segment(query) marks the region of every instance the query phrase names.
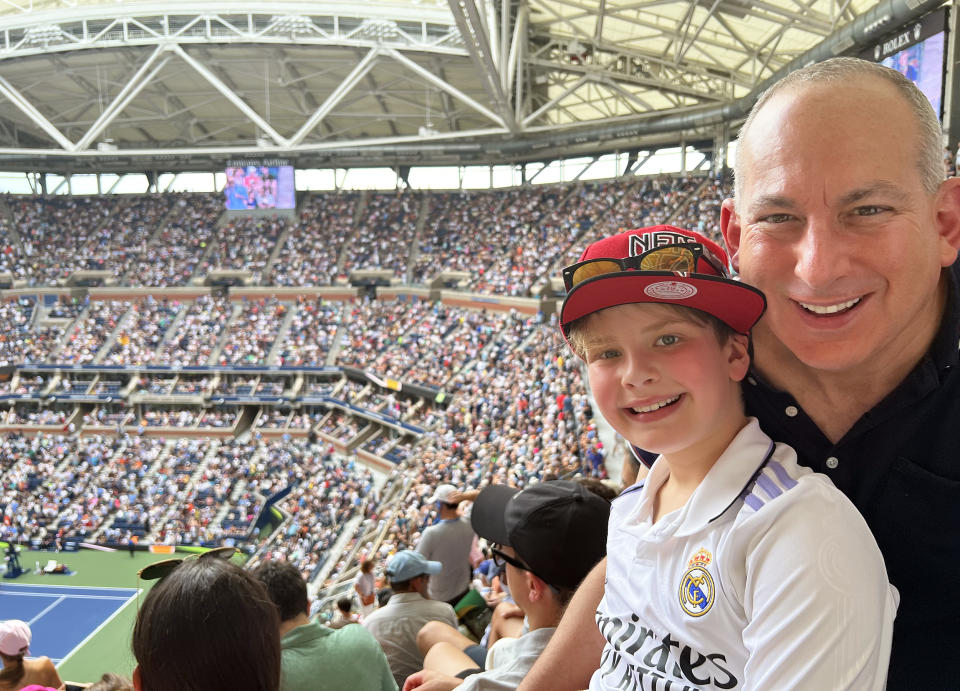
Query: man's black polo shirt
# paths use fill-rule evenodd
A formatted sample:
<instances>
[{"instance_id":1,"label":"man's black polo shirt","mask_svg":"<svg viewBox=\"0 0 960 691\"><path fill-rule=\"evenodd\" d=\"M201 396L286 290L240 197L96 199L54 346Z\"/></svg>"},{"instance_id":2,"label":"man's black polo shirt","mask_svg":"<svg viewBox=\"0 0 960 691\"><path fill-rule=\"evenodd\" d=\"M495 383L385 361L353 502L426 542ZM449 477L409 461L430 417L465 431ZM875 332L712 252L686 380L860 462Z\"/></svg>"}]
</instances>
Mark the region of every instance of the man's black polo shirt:
<instances>
[{"instance_id":1,"label":"man's black polo shirt","mask_svg":"<svg viewBox=\"0 0 960 691\"><path fill-rule=\"evenodd\" d=\"M837 444L831 444L789 394L772 389L753 371L743 385L748 414L758 417L762 428L772 439L789 444L797 451L800 462L828 476L856 504L874 533L886 562L889 578L899 591L901 599L896 621L888 690L960 689L960 589L960 367L957 362L960 331L960 261L952 267L949 295L942 324L927 355L896 389L860 419Z\"/></svg>"}]
</instances>

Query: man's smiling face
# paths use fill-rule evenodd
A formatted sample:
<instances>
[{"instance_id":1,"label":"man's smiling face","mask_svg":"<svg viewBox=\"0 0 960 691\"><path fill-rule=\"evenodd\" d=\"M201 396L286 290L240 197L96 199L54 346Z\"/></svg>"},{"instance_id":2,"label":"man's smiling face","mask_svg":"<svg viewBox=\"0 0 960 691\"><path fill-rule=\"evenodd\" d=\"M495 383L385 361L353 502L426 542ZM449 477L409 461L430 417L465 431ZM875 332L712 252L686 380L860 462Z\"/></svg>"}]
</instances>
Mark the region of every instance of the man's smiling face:
<instances>
[{"instance_id":1,"label":"man's smiling face","mask_svg":"<svg viewBox=\"0 0 960 691\"><path fill-rule=\"evenodd\" d=\"M725 208L723 233L743 279L765 292L769 306L761 325L808 367L837 372L848 371L870 361L879 364L913 348L921 339L928 344L940 319L938 311L930 308L936 299L941 270L956 259L956 251L939 232L937 198L923 189L918 162L918 124L906 101L891 84L869 75L843 89L813 85L793 86L773 96L758 112L738 155L739 194L735 214Z\"/></svg>"}]
</instances>

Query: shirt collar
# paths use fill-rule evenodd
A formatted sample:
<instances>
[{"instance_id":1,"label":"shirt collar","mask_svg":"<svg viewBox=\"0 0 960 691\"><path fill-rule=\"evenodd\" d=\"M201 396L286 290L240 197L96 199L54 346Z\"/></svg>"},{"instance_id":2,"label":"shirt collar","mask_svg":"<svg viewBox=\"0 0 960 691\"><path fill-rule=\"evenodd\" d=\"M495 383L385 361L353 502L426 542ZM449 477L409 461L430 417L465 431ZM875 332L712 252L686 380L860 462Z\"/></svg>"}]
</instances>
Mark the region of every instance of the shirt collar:
<instances>
[{"instance_id":1,"label":"shirt collar","mask_svg":"<svg viewBox=\"0 0 960 691\"><path fill-rule=\"evenodd\" d=\"M741 495L769 458L774 448L772 440L762 431L756 418L751 417L716 461L674 521L675 529L672 534L677 538L693 534L724 513ZM646 482L645 490L650 499L668 477L669 469L661 457L654 465Z\"/></svg>"},{"instance_id":2,"label":"shirt collar","mask_svg":"<svg viewBox=\"0 0 960 691\"><path fill-rule=\"evenodd\" d=\"M290 630L283 636L281 642L287 646L294 644L321 638L333 634L333 630L325 626L314 620Z\"/></svg>"},{"instance_id":3,"label":"shirt collar","mask_svg":"<svg viewBox=\"0 0 960 691\"><path fill-rule=\"evenodd\" d=\"M410 592L394 593L388 602L389 604L395 601L399 603L411 602L415 601L426 600L420 593L413 591Z\"/></svg>"}]
</instances>

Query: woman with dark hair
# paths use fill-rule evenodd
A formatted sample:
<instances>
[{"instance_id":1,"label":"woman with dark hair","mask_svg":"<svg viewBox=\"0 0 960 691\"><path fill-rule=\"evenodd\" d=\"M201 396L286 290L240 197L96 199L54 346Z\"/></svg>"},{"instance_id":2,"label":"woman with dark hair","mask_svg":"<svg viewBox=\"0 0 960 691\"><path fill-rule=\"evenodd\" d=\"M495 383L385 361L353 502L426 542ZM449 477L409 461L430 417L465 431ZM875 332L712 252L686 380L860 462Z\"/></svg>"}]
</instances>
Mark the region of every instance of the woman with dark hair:
<instances>
[{"instance_id":1,"label":"woman with dark hair","mask_svg":"<svg viewBox=\"0 0 960 691\"><path fill-rule=\"evenodd\" d=\"M278 691L280 679L281 659L278 613L262 585L247 572L229 561L200 558L181 562L149 592L139 612L133 633L132 648L138 664L133 675L134 686L139 691L208 691L212 689L229 689L233 691Z\"/></svg>"},{"instance_id":2,"label":"woman with dark hair","mask_svg":"<svg viewBox=\"0 0 960 691\"><path fill-rule=\"evenodd\" d=\"M3 668L0 674L0 691L17 691L31 685L38 685L51 688L63 688L63 684L51 660L46 657L24 660L25 656L29 651L32 634L28 624L19 620L0 621L0 658Z\"/></svg>"}]
</instances>

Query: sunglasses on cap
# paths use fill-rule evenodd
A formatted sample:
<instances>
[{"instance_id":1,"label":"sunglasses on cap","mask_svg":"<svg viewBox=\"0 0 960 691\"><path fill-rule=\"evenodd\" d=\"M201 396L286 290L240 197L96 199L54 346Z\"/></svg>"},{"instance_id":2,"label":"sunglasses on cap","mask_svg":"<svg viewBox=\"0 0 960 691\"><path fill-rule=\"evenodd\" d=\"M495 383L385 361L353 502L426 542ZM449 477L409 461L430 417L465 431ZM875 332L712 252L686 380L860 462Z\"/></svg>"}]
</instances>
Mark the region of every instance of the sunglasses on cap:
<instances>
[{"instance_id":1,"label":"sunglasses on cap","mask_svg":"<svg viewBox=\"0 0 960 691\"><path fill-rule=\"evenodd\" d=\"M193 554L184 558L177 558L169 559L153 563L143 568L138 571L138 577L143 580L154 580L163 579L171 573L181 564L185 561L192 559L214 559L228 561L239 551L236 547L218 547L199 554Z\"/></svg>"},{"instance_id":2,"label":"sunglasses on cap","mask_svg":"<svg viewBox=\"0 0 960 691\"><path fill-rule=\"evenodd\" d=\"M593 258L573 264L563 269L562 274L565 288L568 292L581 283L597 276L634 270L697 273L696 268L700 260L706 262L720 277L728 278L728 271L718 260L699 243L684 243L658 247L638 255L621 258Z\"/></svg>"}]
</instances>

